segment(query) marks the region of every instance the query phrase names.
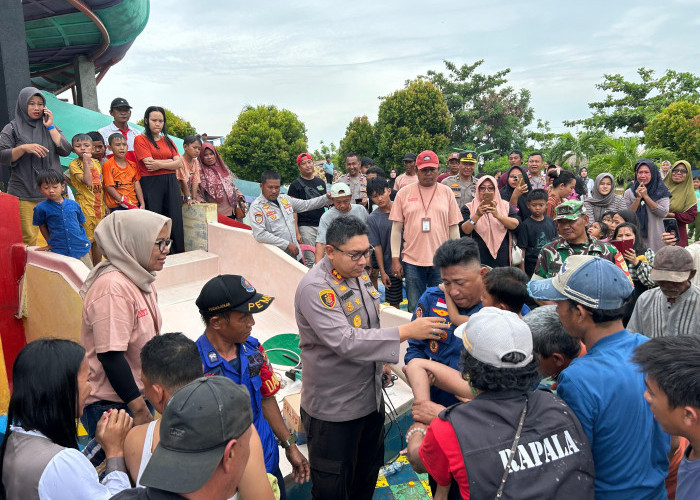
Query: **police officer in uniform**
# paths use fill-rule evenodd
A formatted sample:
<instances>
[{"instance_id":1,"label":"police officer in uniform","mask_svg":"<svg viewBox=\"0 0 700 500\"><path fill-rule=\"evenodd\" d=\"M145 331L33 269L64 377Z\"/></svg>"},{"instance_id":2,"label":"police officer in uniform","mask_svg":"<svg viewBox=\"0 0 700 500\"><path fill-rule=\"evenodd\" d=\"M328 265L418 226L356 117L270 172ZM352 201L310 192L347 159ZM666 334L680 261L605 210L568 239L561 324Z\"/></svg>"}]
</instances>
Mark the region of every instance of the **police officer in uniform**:
<instances>
[{"instance_id":1,"label":"police officer in uniform","mask_svg":"<svg viewBox=\"0 0 700 500\"><path fill-rule=\"evenodd\" d=\"M296 438L290 434L283 420L275 395L280 390L280 382L271 367L264 349L258 340L250 335L254 323L253 314L262 312L269 307L274 298L257 292L249 281L238 275L218 275L204 285L196 302L206 326L205 331L196 342L206 376L219 375L232 379L236 383L244 386L249 390L255 426L260 437L264 452L266 470L277 477L282 499L286 498L284 480L279 467L278 440L293 468L292 475L296 482L306 482L309 478L309 464L296 445Z\"/></svg>"},{"instance_id":2,"label":"police officer in uniform","mask_svg":"<svg viewBox=\"0 0 700 500\"><path fill-rule=\"evenodd\" d=\"M322 208L329 204L329 197L321 196L307 200L301 200L280 193L281 177L279 173L272 171L264 171L261 177L261 195L254 200L249 209L251 228L256 241L273 245L279 248L298 260L301 258L301 250L296 237L297 230L293 214Z\"/></svg>"},{"instance_id":3,"label":"police officer in uniform","mask_svg":"<svg viewBox=\"0 0 700 500\"><path fill-rule=\"evenodd\" d=\"M295 293L295 314L300 336L303 386L301 404L301 416L307 435L311 470L313 499L355 500L372 499L379 470L384 458L383 445L384 405L382 393L382 376L386 363L395 363L399 360L400 342L409 339L435 339L446 326L443 318L421 318L398 327L379 328L379 292L373 287L365 269L373 250L369 243L367 224L352 216L340 216L329 225L326 235L325 256L302 279Z\"/></svg>"},{"instance_id":4,"label":"police officer in uniform","mask_svg":"<svg viewBox=\"0 0 700 500\"><path fill-rule=\"evenodd\" d=\"M460 209L465 205L473 200L475 196L475 191L476 181L473 175L474 174L477 160L477 153L474 151L466 151L459 154L459 174L445 178L441 183L447 185L453 192L458 205Z\"/></svg>"}]
</instances>

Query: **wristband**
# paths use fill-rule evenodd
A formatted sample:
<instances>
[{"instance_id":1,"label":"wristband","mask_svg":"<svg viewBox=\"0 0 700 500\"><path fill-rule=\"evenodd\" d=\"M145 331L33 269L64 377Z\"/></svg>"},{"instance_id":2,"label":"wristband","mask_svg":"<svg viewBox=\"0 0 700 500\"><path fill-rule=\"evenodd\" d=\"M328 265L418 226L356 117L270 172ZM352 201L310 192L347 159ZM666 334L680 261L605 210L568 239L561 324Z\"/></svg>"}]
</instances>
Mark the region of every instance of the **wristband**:
<instances>
[{"instance_id":1,"label":"wristband","mask_svg":"<svg viewBox=\"0 0 700 500\"><path fill-rule=\"evenodd\" d=\"M466 220L471 223L473 225L475 225L475 221L474 221L470 218Z\"/></svg>"},{"instance_id":2,"label":"wristband","mask_svg":"<svg viewBox=\"0 0 700 500\"><path fill-rule=\"evenodd\" d=\"M405 437L406 442L407 444L414 433L418 432L422 433L424 438L426 435L426 431L424 428L420 427L416 427L408 431Z\"/></svg>"},{"instance_id":3,"label":"wristband","mask_svg":"<svg viewBox=\"0 0 700 500\"><path fill-rule=\"evenodd\" d=\"M49 131L56 128L55 125L52 125L45 128Z\"/></svg>"}]
</instances>

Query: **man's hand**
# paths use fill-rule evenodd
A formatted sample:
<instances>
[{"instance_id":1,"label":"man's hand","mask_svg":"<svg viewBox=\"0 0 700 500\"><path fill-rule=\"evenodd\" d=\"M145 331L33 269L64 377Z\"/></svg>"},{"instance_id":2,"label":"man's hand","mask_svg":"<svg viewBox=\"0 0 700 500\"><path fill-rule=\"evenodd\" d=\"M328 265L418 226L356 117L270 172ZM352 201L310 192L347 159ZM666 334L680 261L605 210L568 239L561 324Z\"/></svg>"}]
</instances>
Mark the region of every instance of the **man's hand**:
<instances>
[{"instance_id":1,"label":"man's hand","mask_svg":"<svg viewBox=\"0 0 700 500\"><path fill-rule=\"evenodd\" d=\"M383 376L383 387L387 387L391 385L391 378L393 374L393 372L391 368L391 365L387 363L383 365L383 370L382 368Z\"/></svg>"},{"instance_id":2,"label":"man's hand","mask_svg":"<svg viewBox=\"0 0 700 500\"><path fill-rule=\"evenodd\" d=\"M310 480L310 466L308 461L301 453L296 445L297 444L291 444L285 451L286 456L293 468L292 473L292 477L296 483L301 484Z\"/></svg>"},{"instance_id":3,"label":"man's hand","mask_svg":"<svg viewBox=\"0 0 700 500\"><path fill-rule=\"evenodd\" d=\"M391 279L389 275L385 272L381 272L381 280L385 287L386 288L388 289L391 285Z\"/></svg>"},{"instance_id":4,"label":"man's hand","mask_svg":"<svg viewBox=\"0 0 700 500\"><path fill-rule=\"evenodd\" d=\"M303 240L301 233L297 231L296 233L296 237L299 244L303 244L304 243Z\"/></svg>"},{"instance_id":5,"label":"man's hand","mask_svg":"<svg viewBox=\"0 0 700 500\"><path fill-rule=\"evenodd\" d=\"M429 425L435 417L436 419L440 412L445 409L445 407L431 401L425 400L414 401L412 408L412 412L413 420L422 424Z\"/></svg>"},{"instance_id":6,"label":"man's hand","mask_svg":"<svg viewBox=\"0 0 700 500\"><path fill-rule=\"evenodd\" d=\"M420 317L407 324L399 325L399 333L401 341L410 339L421 340L437 340L441 338L446 339L448 334L445 330L449 328L448 324L443 318L435 317Z\"/></svg>"},{"instance_id":7,"label":"man's hand","mask_svg":"<svg viewBox=\"0 0 700 500\"><path fill-rule=\"evenodd\" d=\"M48 243L47 245L36 249L38 251L51 251L50 246Z\"/></svg>"},{"instance_id":8,"label":"man's hand","mask_svg":"<svg viewBox=\"0 0 700 500\"><path fill-rule=\"evenodd\" d=\"M290 242L287 247L288 252L294 257L297 257L299 252L299 250L297 246L292 242Z\"/></svg>"},{"instance_id":9,"label":"man's hand","mask_svg":"<svg viewBox=\"0 0 700 500\"><path fill-rule=\"evenodd\" d=\"M397 278L401 279L403 275L403 269L399 258L397 257L393 257L392 260L392 266L391 271L393 276Z\"/></svg>"}]
</instances>

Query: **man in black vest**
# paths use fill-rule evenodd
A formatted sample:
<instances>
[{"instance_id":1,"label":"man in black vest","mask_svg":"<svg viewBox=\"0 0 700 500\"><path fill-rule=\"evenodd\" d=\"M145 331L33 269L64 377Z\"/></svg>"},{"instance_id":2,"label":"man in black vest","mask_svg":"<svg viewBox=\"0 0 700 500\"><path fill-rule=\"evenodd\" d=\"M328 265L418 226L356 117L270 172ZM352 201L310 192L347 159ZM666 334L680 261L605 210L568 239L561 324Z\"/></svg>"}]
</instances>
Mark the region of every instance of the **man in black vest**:
<instances>
[{"instance_id":1,"label":"man in black vest","mask_svg":"<svg viewBox=\"0 0 700 500\"><path fill-rule=\"evenodd\" d=\"M512 498L525 499L564 498L572 500L594 499L594 466L588 441L577 418L559 398L547 391L531 391L539 378L530 329L515 313L487 306L454 331L463 339L463 377L468 380L475 397L472 401L453 406L442 412L427 428L422 424L414 424L407 433L408 459L418 472L427 471L443 489L450 487L449 499L476 498L502 498Z\"/></svg>"}]
</instances>

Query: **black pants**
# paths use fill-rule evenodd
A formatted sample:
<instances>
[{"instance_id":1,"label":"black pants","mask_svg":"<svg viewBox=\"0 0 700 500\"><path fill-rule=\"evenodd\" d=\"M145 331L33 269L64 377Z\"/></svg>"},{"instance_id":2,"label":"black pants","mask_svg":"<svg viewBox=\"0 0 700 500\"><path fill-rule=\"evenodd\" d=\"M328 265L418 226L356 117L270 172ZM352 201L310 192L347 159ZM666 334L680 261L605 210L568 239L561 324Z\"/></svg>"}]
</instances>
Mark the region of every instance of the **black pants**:
<instances>
[{"instance_id":1,"label":"black pants","mask_svg":"<svg viewBox=\"0 0 700 500\"><path fill-rule=\"evenodd\" d=\"M371 500L374 494L379 470L384 460L384 413L374 412L362 418L344 422L332 422L320 420L310 416L301 408L302 422L306 430L312 483L312 500Z\"/></svg>"},{"instance_id":2,"label":"black pants","mask_svg":"<svg viewBox=\"0 0 700 500\"><path fill-rule=\"evenodd\" d=\"M182 213L182 201L180 189L175 173L171 174L167 174L142 177L140 181L142 189L146 209L168 217L172 220L172 226L170 238L174 241L173 242L170 254L180 253L185 251L184 244L184 235Z\"/></svg>"}]
</instances>

